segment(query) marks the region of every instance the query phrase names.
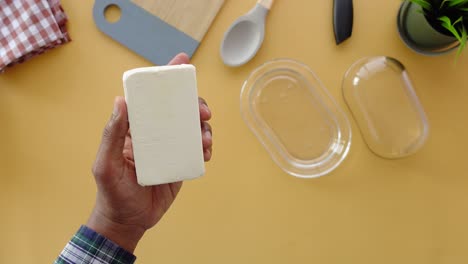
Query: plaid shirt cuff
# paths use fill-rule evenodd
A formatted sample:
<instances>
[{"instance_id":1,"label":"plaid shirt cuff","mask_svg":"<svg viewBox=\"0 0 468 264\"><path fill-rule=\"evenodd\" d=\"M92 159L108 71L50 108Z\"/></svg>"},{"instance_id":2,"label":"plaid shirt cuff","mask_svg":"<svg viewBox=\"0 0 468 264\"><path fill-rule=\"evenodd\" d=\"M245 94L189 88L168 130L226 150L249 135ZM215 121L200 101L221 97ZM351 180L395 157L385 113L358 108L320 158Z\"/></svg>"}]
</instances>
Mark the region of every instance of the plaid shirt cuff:
<instances>
[{"instance_id":1,"label":"plaid shirt cuff","mask_svg":"<svg viewBox=\"0 0 468 264\"><path fill-rule=\"evenodd\" d=\"M79 230L69 242L61 253L58 259L53 263L58 264L73 264L77 263L88 264L131 264L135 262L136 257L113 242L89 228L85 226L81 226Z\"/></svg>"}]
</instances>

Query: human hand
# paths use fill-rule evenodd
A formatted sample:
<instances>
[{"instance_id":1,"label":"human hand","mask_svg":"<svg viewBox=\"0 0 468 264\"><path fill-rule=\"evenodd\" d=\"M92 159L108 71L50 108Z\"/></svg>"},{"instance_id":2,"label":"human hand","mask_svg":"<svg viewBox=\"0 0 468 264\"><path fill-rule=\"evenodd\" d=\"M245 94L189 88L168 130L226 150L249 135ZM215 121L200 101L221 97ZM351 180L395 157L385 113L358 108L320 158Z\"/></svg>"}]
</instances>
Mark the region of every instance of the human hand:
<instances>
[{"instance_id":1,"label":"human hand","mask_svg":"<svg viewBox=\"0 0 468 264\"><path fill-rule=\"evenodd\" d=\"M101 143L93 169L98 190L95 207L87 223L88 227L108 238L130 252L134 251L138 242L142 237L145 231L154 226L162 217L172 204L182 186L182 182L166 184L156 186L142 187L137 183L132 144L125 100L121 97L116 97L113 114L104 131ZM204 155L205 161L210 161L212 152L212 132L208 121L211 117L211 113L205 101L200 97L199 104ZM190 63L186 54L179 54L168 64L173 65Z\"/></svg>"}]
</instances>

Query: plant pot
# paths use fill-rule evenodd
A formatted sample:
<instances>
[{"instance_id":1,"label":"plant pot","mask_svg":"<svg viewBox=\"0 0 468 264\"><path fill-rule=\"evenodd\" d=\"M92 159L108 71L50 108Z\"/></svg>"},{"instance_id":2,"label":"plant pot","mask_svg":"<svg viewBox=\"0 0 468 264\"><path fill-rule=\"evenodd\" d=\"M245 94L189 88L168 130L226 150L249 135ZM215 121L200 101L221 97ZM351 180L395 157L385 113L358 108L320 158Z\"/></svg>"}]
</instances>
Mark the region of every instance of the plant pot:
<instances>
[{"instance_id":1,"label":"plant pot","mask_svg":"<svg viewBox=\"0 0 468 264\"><path fill-rule=\"evenodd\" d=\"M455 49L459 46L459 42L455 37L446 35L441 33L432 27L424 15L421 11L421 7L407 0L402 3L398 16L398 28L400 36L407 46L417 52L426 55L440 55L451 51Z\"/></svg>"}]
</instances>

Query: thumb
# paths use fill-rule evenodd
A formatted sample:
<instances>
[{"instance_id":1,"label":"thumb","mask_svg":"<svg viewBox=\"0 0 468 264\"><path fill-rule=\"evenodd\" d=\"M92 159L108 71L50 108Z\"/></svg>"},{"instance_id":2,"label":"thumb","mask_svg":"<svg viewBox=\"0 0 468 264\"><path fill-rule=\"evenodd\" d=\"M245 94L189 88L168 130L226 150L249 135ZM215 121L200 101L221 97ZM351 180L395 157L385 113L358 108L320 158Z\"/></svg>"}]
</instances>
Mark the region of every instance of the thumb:
<instances>
[{"instance_id":1,"label":"thumb","mask_svg":"<svg viewBox=\"0 0 468 264\"><path fill-rule=\"evenodd\" d=\"M186 64L190 63L190 59L188 55L184 53L181 53L177 55L167 64L169 65L173 65Z\"/></svg>"},{"instance_id":2,"label":"thumb","mask_svg":"<svg viewBox=\"0 0 468 264\"><path fill-rule=\"evenodd\" d=\"M122 154L125 143L126 136L129 129L128 116L127 109L125 101L123 97L116 97L114 104L114 109L111 118L107 124L104 130L101 143L98 154L98 160L105 163L113 161L118 161L123 158L123 154Z\"/></svg>"}]
</instances>

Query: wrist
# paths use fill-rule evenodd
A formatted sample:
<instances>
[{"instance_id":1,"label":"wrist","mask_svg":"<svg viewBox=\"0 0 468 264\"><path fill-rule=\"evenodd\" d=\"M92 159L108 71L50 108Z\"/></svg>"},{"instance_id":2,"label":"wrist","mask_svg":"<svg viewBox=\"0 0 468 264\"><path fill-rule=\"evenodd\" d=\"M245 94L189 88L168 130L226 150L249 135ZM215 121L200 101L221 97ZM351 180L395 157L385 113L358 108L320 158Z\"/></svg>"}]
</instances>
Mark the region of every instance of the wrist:
<instances>
[{"instance_id":1,"label":"wrist","mask_svg":"<svg viewBox=\"0 0 468 264\"><path fill-rule=\"evenodd\" d=\"M138 226L119 223L110 219L95 209L94 209L86 225L89 228L100 234L118 245L123 248L128 252L133 253L138 243L144 235L145 231L143 228Z\"/></svg>"}]
</instances>

